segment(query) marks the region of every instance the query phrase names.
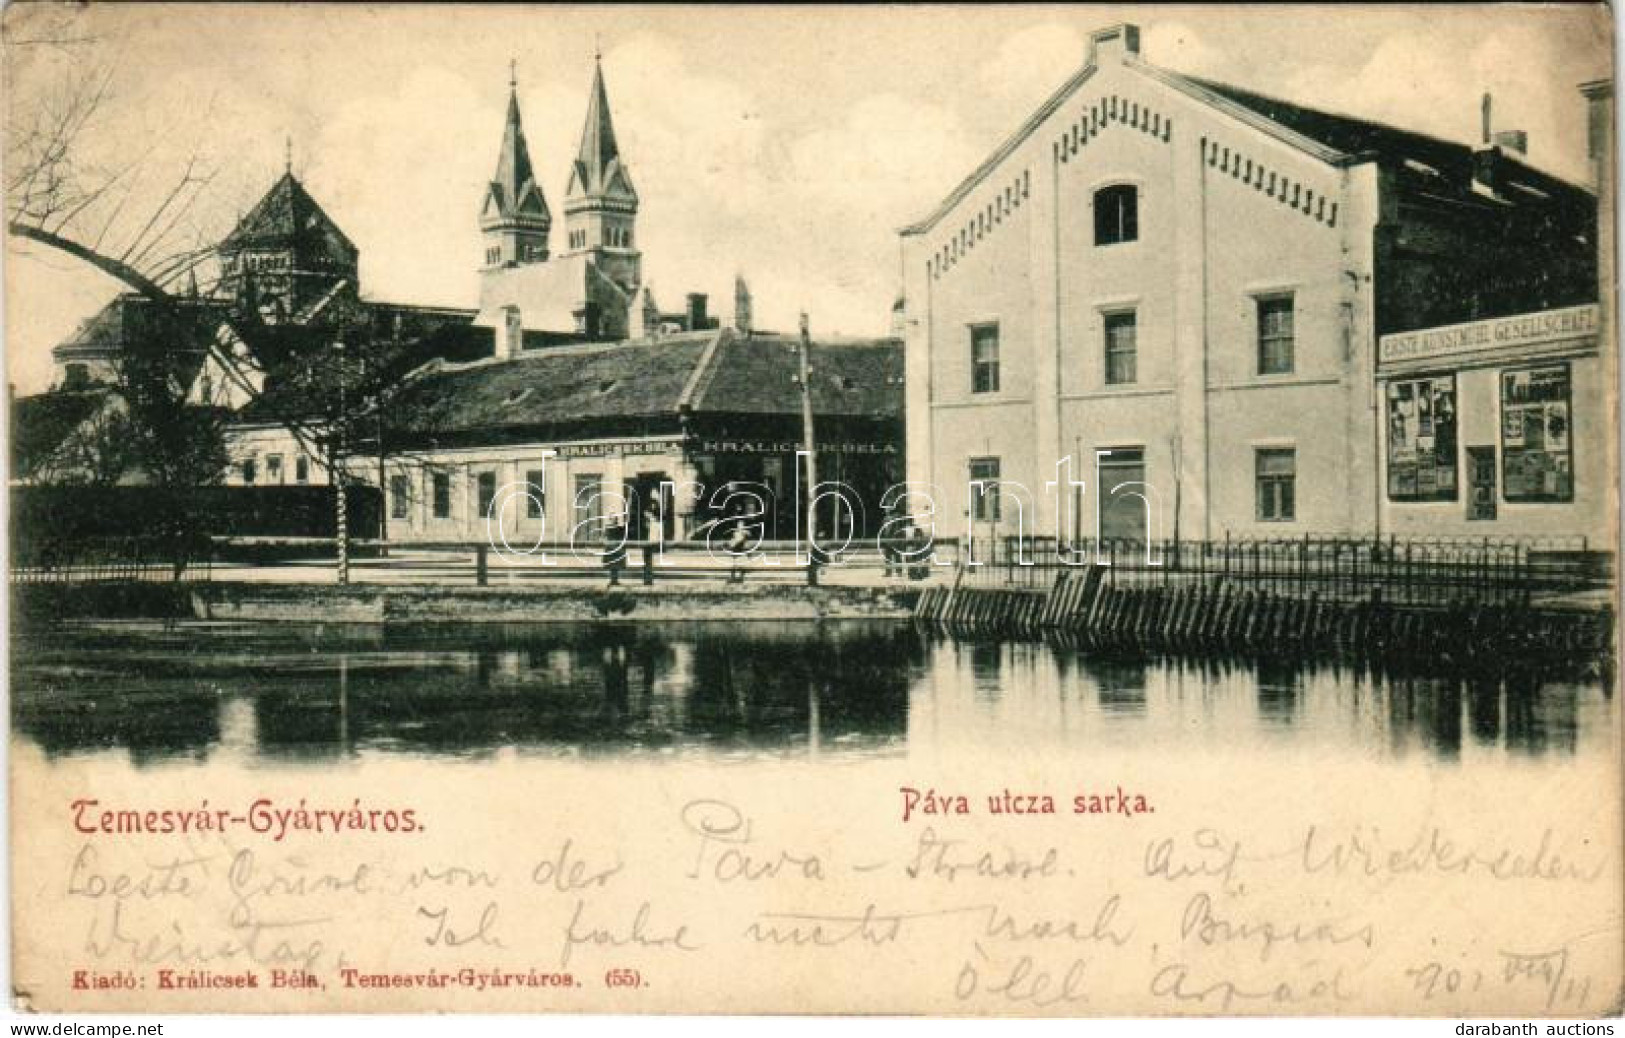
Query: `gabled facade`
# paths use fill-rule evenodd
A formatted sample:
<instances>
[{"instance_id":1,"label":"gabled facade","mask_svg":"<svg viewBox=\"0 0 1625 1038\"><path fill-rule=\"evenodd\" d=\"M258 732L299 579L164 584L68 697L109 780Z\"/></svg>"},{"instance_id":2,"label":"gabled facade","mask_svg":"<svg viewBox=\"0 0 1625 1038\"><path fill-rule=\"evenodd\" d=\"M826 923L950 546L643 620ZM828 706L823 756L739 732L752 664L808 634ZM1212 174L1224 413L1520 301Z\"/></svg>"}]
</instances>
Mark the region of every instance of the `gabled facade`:
<instances>
[{"instance_id":1,"label":"gabled facade","mask_svg":"<svg viewBox=\"0 0 1625 1038\"><path fill-rule=\"evenodd\" d=\"M1594 296L1594 207L1585 191L1542 176L1510 157L1294 106L1157 68L1141 56L1137 28L1121 24L1093 33L1087 61L1021 128L927 217L903 230L909 479L932 486L938 535L1031 532L1073 538L1183 539L1376 533L1381 513L1374 369L1377 336L1438 321L1441 313L1492 309L1514 299L1551 307ZM1438 277L1427 290L1416 287L1417 271L1453 269L1439 259L1447 251L1502 270L1497 292L1477 293L1472 279ZM984 494L971 483L1017 483Z\"/></svg>"}]
</instances>

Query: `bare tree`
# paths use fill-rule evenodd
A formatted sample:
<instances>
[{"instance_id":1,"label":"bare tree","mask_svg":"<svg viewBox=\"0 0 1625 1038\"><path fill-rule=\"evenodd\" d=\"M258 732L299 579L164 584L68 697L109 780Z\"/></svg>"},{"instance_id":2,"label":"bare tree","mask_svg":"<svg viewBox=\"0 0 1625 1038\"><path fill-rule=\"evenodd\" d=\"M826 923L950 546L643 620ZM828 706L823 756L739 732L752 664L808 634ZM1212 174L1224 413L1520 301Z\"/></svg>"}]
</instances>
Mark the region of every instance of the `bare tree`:
<instances>
[{"instance_id":1,"label":"bare tree","mask_svg":"<svg viewBox=\"0 0 1625 1038\"><path fill-rule=\"evenodd\" d=\"M220 482L226 465L219 414L187 405L187 390L197 362L206 356L250 394L256 384L216 333L222 321L252 349L255 322L215 309L206 314L188 303L179 286L192 286L212 258L218 233L209 233L206 200L215 175L206 156L196 149L178 160L154 161L155 143L129 154L106 148L105 140L127 141L131 135L112 132L117 64L115 46L92 32L86 7L39 3L9 10L3 28L8 105L5 159L7 230L12 237L64 253L111 277L139 295L153 315L150 332L123 343L115 388L124 401L125 446L142 453L139 462L151 481L177 488ZM311 455L324 454L324 435L300 414L289 413L284 423ZM190 517L182 507L174 518L181 523Z\"/></svg>"}]
</instances>

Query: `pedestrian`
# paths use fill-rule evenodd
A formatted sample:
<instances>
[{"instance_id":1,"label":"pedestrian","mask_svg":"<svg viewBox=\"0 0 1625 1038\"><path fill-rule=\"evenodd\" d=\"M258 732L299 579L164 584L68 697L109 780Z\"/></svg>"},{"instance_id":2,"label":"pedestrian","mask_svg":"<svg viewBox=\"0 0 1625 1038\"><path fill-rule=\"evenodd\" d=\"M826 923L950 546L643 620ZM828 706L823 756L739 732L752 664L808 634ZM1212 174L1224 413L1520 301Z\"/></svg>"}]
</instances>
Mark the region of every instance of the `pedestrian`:
<instances>
[{"instance_id":1,"label":"pedestrian","mask_svg":"<svg viewBox=\"0 0 1625 1038\"><path fill-rule=\"evenodd\" d=\"M911 580L922 580L929 576L929 559L930 545L923 530L918 526L911 523L909 533L909 544L903 553L907 559L908 575Z\"/></svg>"},{"instance_id":2,"label":"pedestrian","mask_svg":"<svg viewBox=\"0 0 1625 1038\"><path fill-rule=\"evenodd\" d=\"M663 538L664 531L660 511L651 503L642 512L643 529L642 552L642 578L645 585L653 585L655 550Z\"/></svg>"},{"instance_id":3,"label":"pedestrian","mask_svg":"<svg viewBox=\"0 0 1625 1038\"><path fill-rule=\"evenodd\" d=\"M735 522L726 549L731 557L731 565L729 583L743 583L745 562L749 554L749 538L745 522L741 519Z\"/></svg>"},{"instance_id":4,"label":"pedestrian","mask_svg":"<svg viewBox=\"0 0 1625 1038\"><path fill-rule=\"evenodd\" d=\"M627 522L624 515L618 513L606 518L604 562L609 574L609 586L618 586L620 570L625 566L626 557Z\"/></svg>"}]
</instances>

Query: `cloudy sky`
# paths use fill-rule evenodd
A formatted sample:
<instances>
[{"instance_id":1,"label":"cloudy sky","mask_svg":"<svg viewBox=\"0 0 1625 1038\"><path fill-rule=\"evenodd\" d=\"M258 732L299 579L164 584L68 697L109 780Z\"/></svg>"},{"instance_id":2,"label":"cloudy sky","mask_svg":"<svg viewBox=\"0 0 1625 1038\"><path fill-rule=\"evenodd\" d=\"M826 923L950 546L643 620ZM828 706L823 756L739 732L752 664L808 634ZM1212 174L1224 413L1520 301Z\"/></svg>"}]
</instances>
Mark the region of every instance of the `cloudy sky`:
<instances>
[{"instance_id":1,"label":"cloudy sky","mask_svg":"<svg viewBox=\"0 0 1625 1038\"><path fill-rule=\"evenodd\" d=\"M1581 82L1608 75L1613 42L1601 7L1219 7L1045 6L750 9L355 7L90 8L83 17L115 71L113 95L87 133L86 159L112 167L142 156L128 211L146 210L185 154L201 153L215 178L191 217L198 233L218 239L282 171L285 139L292 138L294 171L361 249L363 290L369 298L468 306L477 301L478 207L499 146L510 59L518 60L520 99L532 156L558 224L598 44L620 143L643 202L639 222L646 275L663 307L676 309L686 291L707 291L725 312L736 270L751 282L761 326L788 328L805 308L819 332L882 333L898 283L897 227L928 210L1083 62L1088 31L1123 20L1138 23L1149 61L1315 106L1378 119L1468 143L1477 139L1480 94L1493 92L1497 128L1529 131L1533 163L1578 182L1587 179ZM12 242L5 253L8 378L24 393L50 384L49 349L117 289L70 259ZM10 119L40 98L62 61L11 64Z\"/></svg>"}]
</instances>

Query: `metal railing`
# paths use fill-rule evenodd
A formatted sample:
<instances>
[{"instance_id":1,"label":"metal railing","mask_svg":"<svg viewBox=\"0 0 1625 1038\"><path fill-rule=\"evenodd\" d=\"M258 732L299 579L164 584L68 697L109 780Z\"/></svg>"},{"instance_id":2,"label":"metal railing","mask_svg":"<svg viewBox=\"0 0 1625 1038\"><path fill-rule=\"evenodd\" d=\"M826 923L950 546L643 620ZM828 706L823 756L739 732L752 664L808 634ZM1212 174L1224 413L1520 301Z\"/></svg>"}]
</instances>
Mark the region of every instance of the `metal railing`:
<instances>
[{"instance_id":1,"label":"metal railing","mask_svg":"<svg viewBox=\"0 0 1625 1038\"><path fill-rule=\"evenodd\" d=\"M148 581L209 581L213 575L212 551L208 541L181 542L169 537L136 536L65 539L14 545L8 579L13 584L42 584Z\"/></svg>"},{"instance_id":2,"label":"metal railing","mask_svg":"<svg viewBox=\"0 0 1625 1038\"><path fill-rule=\"evenodd\" d=\"M1440 604L1469 599L1485 602L1526 602L1531 595L1562 593L1612 585L1612 555L1587 550L1584 539L1446 538L1354 538L1305 535L1293 538L1234 538L1204 541L1093 540L1072 544L1041 537L986 538L959 547L958 558L965 560L963 582L970 586L1048 588L1060 572L1098 566L1109 586L1171 588L1219 581L1280 596L1349 600L1379 597L1393 603Z\"/></svg>"}]
</instances>

